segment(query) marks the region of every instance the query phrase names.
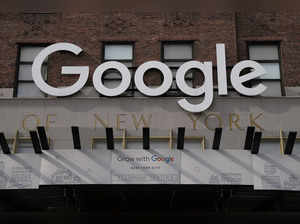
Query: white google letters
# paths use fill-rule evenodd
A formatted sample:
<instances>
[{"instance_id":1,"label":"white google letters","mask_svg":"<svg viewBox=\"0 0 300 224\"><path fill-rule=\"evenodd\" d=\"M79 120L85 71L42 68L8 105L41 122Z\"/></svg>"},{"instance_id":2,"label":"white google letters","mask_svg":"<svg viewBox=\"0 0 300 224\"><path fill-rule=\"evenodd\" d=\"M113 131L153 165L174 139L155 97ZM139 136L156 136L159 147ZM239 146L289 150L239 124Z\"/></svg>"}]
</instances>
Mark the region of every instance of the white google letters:
<instances>
[{"instance_id":1,"label":"white google letters","mask_svg":"<svg viewBox=\"0 0 300 224\"><path fill-rule=\"evenodd\" d=\"M62 67L62 74L80 74L79 80L70 87L62 88L56 88L52 87L45 82L42 75L41 70L43 63L49 55L58 51L68 51L78 55L82 52L81 48L73 44L67 43L58 43L50 46L41 51L35 59L32 68L32 76L35 83L40 89L42 91L47 94L54 96L67 96L72 95L79 91L86 83L88 79L89 73L89 66L66 66Z\"/></svg>"},{"instance_id":2,"label":"white google letters","mask_svg":"<svg viewBox=\"0 0 300 224\"><path fill-rule=\"evenodd\" d=\"M168 66L162 63L162 62L155 61L151 61L141 65L137 70L135 74L135 84L138 90L145 95L150 96L158 96L162 95L168 91L171 87L173 79L173 76L171 71ZM150 88L144 84L144 74L151 69L156 69L160 71L162 73L163 77L163 82L160 87L154 88Z\"/></svg>"},{"instance_id":3,"label":"white google letters","mask_svg":"<svg viewBox=\"0 0 300 224\"><path fill-rule=\"evenodd\" d=\"M123 64L118 62L106 62L97 67L94 73L93 80L93 82L94 86L99 93L105 96L107 96L111 97L120 95L126 91L129 87L131 82L131 76L130 72L127 67ZM102 77L105 71L109 70L110 69L114 69L118 71L121 75L122 78L119 86L113 89L112 89L105 87L102 81Z\"/></svg>"},{"instance_id":4,"label":"white google letters","mask_svg":"<svg viewBox=\"0 0 300 224\"><path fill-rule=\"evenodd\" d=\"M184 110L195 113L201 112L209 108L213 101L213 66L212 62L206 62L202 63L197 61L190 61L182 65L178 70L176 74L176 83L179 89L188 96L200 96L204 95L203 101L198 104L192 104L186 99L179 100L178 103ZM32 69L32 75L35 83L44 93L54 96L70 96L81 90L87 82L89 75L89 66L66 66L62 67L62 74L80 74L78 81L70 87L60 88L52 87L46 83L42 77L41 71L43 63L50 54L60 51L68 51L78 55L82 52L82 48L70 43L57 43L48 47L41 51L34 61ZM172 87L173 76L169 67L161 62L155 61L151 61L143 64L138 68L133 79L138 90L145 95L150 96L160 96L167 92ZM102 95L111 97L118 96L125 92L130 87L131 77L130 72L126 66L118 62L107 62L100 65L95 71L93 77L93 83L96 90ZM230 75L232 86L240 93L247 96L252 96L259 95L265 91L267 87L262 84L249 88L243 85L244 82L257 78L266 73L265 69L257 62L248 60L240 62L234 66ZM218 90L219 95L228 95L227 84L226 57L224 44L216 44L217 66ZM102 81L102 77L105 71L115 68L121 75L121 82L119 86L113 89L105 87ZM163 83L158 88L150 88L144 82L144 74L151 69L157 69L163 74ZM196 69L201 71L204 75L205 80L202 86L195 88L190 87L185 80L185 74L192 69ZM240 76L241 72L247 69L251 69L250 73Z\"/></svg>"}]
</instances>

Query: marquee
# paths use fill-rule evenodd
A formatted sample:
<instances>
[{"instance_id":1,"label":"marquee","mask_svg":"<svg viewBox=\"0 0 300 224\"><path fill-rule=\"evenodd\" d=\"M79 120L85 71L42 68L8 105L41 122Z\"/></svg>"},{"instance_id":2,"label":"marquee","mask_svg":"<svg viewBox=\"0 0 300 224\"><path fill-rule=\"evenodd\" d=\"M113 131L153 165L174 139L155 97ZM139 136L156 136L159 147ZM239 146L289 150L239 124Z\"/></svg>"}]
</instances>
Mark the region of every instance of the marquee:
<instances>
[{"instance_id":1,"label":"marquee","mask_svg":"<svg viewBox=\"0 0 300 224\"><path fill-rule=\"evenodd\" d=\"M300 167L299 144L291 145L296 139L296 132L300 124L298 119L300 108L292 98L276 98L262 100L257 98L217 98L210 111L199 114L193 114L178 110L177 105L165 98L149 99L138 98L88 99L64 99L0 100L1 125L0 138L1 149L0 156L0 189L20 189L37 188L42 185L121 184L158 184L195 185L199 184L214 185L245 185L252 186L256 189L299 190L300 182L298 171ZM248 133L248 126L256 127L252 137ZM274 140L274 145L265 144L265 138ZM37 125L44 127L44 133L36 129ZM259 148L259 134L263 134ZM181 131L178 127L185 127L185 133ZM249 150L243 150L246 143ZM144 131L147 126L151 133ZM281 105L280 114L277 105Z\"/></svg>"},{"instance_id":2,"label":"marquee","mask_svg":"<svg viewBox=\"0 0 300 224\"><path fill-rule=\"evenodd\" d=\"M81 151L68 149L70 150L54 150L46 151L42 154L22 153L18 153L11 155L0 154L0 164L1 168L0 179L0 189L35 189L42 185L55 185L118 184L158 184L195 185L199 184L204 185L242 185L253 186L258 190L300 190L300 176L298 171L300 168L299 152L291 156L281 155L279 150L264 151L258 155L251 155L250 151L234 150L223 150L217 151L208 149L204 151L192 149L179 150L159 149L144 150L140 149L124 150L97 150L93 151L85 150ZM156 158L167 157L171 157L173 160L168 162L156 159L150 159L154 157Z\"/></svg>"}]
</instances>

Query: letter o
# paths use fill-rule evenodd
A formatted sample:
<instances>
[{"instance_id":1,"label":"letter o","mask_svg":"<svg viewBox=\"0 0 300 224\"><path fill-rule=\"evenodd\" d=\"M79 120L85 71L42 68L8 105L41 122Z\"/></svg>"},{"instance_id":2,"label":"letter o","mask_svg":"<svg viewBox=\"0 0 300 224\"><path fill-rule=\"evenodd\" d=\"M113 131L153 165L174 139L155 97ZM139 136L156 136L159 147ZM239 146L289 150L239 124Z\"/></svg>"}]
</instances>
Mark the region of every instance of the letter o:
<instances>
[{"instance_id":1,"label":"letter o","mask_svg":"<svg viewBox=\"0 0 300 224\"><path fill-rule=\"evenodd\" d=\"M117 62L111 61L113 62L108 62L104 63L97 67L94 73L93 78L93 83L96 90L101 94L105 96L112 97L121 95L123 93L129 88L131 80L131 76L130 72L127 67L123 64L119 62ZM119 86L113 89L105 87L102 81L102 78L105 71L109 70L110 69L114 69L118 71L120 73L121 77L121 82Z\"/></svg>"},{"instance_id":2,"label":"letter o","mask_svg":"<svg viewBox=\"0 0 300 224\"><path fill-rule=\"evenodd\" d=\"M168 66L161 62L155 61L150 61L141 65L137 70L135 74L135 84L138 90L145 95L150 96L158 96L162 95L168 91L171 87L172 86L173 78L172 72L169 68ZM164 78L161 86L156 88L151 88L145 85L144 80L144 74L151 69L156 69L162 72Z\"/></svg>"}]
</instances>

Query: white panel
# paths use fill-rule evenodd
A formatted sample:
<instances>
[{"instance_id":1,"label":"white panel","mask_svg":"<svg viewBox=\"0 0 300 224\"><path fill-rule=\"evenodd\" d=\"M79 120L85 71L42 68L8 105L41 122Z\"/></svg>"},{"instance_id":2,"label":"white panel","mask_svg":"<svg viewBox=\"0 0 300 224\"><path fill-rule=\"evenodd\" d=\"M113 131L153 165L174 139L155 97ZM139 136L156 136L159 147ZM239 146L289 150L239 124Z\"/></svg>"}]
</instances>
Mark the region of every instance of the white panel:
<instances>
[{"instance_id":1,"label":"white panel","mask_svg":"<svg viewBox=\"0 0 300 224\"><path fill-rule=\"evenodd\" d=\"M299 173L300 165L300 160L299 153L294 152L293 155L281 155L280 150L279 142L276 143L273 142L269 143L263 143L259 155L253 155L254 183L254 189L259 190L283 190L300 191L300 177Z\"/></svg>"},{"instance_id":2,"label":"white panel","mask_svg":"<svg viewBox=\"0 0 300 224\"><path fill-rule=\"evenodd\" d=\"M6 155L0 154L0 170L1 168L0 177L0 189L37 189L39 186L40 173L41 163L41 158L33 153L29 154L18 153L13 155Z\"/></svg>"},{"instance_id":3,"label":"white panel","mask_svg":"<svg viewBox=\"0 0 300 224\"><path fill-rule=\"evenodd\" d=\"M111 152L108 150L96 150L92 152L90 151L66 150L52 150L48 152L44 152L42 156L41 169L41 174L40 185L49 185L88 184L110 184L111 182L110 174Z\"/></svg>"},{"instance_id":4,"label":"white panel","mask_svg":"<svg viewBox=\"0 0 300 224\"><path fill-rule=\"evenodd\" d=\"M32 65L24 64L20 64L19 71L19 80L25 81L25 80L29 81L27 80L33 80L32 77ZM45 64L42 68L42 73L45 79L46 79L47 75L47 67Z\"/></svg>"},{"instance_id":5,"label":"white panel","mask_svg":"<svg viewBox=\"0 0 300 224\"><path fill-rule=\"evenodd\" d=\"M293 149L294 151L292 152L300 152L300 142L298 141L296 141Z\"/></svg>"},{"instance_id":6,"label":"white panel","mask_svg":"<svg viewBox=\"0 0 300 224\"><path fill-rule=\"evenodd\" d=\"M184 143L184 147L188 149L190 149L202 151L203 149L203 144L202 140L196 139L198 140L194 139L186 139Z\"/></svg>"},{"instance_id":7,"label":"white panel","mask_svg":"<svg viewBox=\"0 0 300 224\"><path fill-rule=\"evenodd\" d=\"M31 141L30 140L26 142L22 142L18 144L16 151L16 153L33 154L34 152L33 146Z\"/></svg>"},{"instance_id":8,"label":"white panel","mask_svg":"<svg viewBox=\"0 0 300 224\"><path fill-rule=\"evenodd\" d=\"M37 97L38 98L45 97L45 96L34 83L19 83L18 86L18 97L23 98L33 98Z\"/></svg>"},{"instance_id":9,"label":"white panel","mask_svg":"<svg viewBox=\"0 0 300 224\"><path fill-rule=\"evenodd\" d=\"M103 141L99 142L94 142L93 149L93 151L97 151L98 152L102 150L107 150L107 145L106 141ZM114 145L115 149L123 149L123 145L121 140L117 141L116 139L114 142Z\"/></svg>"},{"instance_id":10,"label":"white panel","mask_svg":"<svg viewBox=\"0 0 300 224\"><path fill-rule=\"evenodd\" d=\"M133 46L131 45L105 45L105 60L132 60L133 58Z\"/></svg>"},{"instance_id":11,"label":"white panel","mask_svg":"<svg viewBox=\"0 0 300 224\"><path fill-rule=\"evenodd\" d=\"M38 54L40 51L44 49L44 47L39 47L29 46L27 47L23 47L21 48L20 57L20 61L23 62L33 62L35 58Z\"/></svg>"},{"instance_id":12,"label":"white panel","mask_svg":"<svg viewBox=\"0 0 300 224\"><path fill-rule=\"evenodd\" d=\"M159 140L151 140L150 145L150 147L156 149L156 148L160 149L158 148L168 149L169 147L169 140L163 140L165 141Z\"/></svg>"},{"instance_id":13,"label":"white panel","mask_svg":"<svg viewBox=\"0 0 300 224\"><path fill-rule=\"evenodd\" d=\"M265 141L261 143L260 148L260 152L265 153L280 153L280 142L278 141Z\"/></svg>"},{"instance_id":14,"label":"white panel","mask_svg":"<svg viewBox=\"0 0 300 224\"><path fill-rule=\"evenodd\" d=\"M182 151L181 166L181 184L200 184L223 185L252 185L252 164L251 155L249 151L241 150L219 150L221 151L209 150L202 151L199 149L186 149Z\"/></svg>"},{"instance_id":15,"label":"white panel","mask_svg":"<svg viewBox=\"0 0 300 224\"><path fill-rule=\"evenodd\" d=\"M249 51L250 59L253 60L278 60L279 58L278 46L276 45L251 45L253 46L249 46Z\"/></svg>"},{"instance_id":16,"label":"white panel","mask_svg":"<svg viewBox=\"0 0 300 224\"><path fill-rule=\"evenodd\" d=\"M265 68L266 72L266 75L261 76L258 78L263 79L280 79L280 67L279 63L261 63L261 65Z\"/></svg>"},{"instance_id":17,"label":"white panel","mask_svg":"<svg viewBox=\"0 0 300 224\"><path fill-rule=\"evenodd\" d=\"M179 59L192 59L192 45L190 44L165 44L164 47L164 59L170 60L174 59L178 60Z\"/></svg>"}]
</instances>

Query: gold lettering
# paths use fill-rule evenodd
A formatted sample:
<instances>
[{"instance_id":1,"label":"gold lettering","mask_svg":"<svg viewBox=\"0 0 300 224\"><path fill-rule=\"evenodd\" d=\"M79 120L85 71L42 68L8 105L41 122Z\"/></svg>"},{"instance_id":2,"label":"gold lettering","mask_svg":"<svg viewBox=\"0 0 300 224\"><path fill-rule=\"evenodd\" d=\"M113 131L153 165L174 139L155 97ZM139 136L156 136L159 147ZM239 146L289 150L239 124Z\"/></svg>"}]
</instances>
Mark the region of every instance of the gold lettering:
<instances>
[{"instance_id":1,"label":"gold lettering","mask_svg":"<svg viewBox=\"0 0 300 224\"><path fill-rule=\"evenodd\" d=\"M193 124L193 130L196 130L197 128L197 122L200 118L200 116L196 117L198 118L193 118L195 117L191 114L188 114L188 116L191 120Z\"/></svg>"},{"instance_id":2,"label":"gold lettering","mask_svg":"<svg viewBox=\"0 0 300 224\"><path fill-rule=\"evenodd\" d=\"M229 116L229 124L231 132L233 129L233 124L237 129L242 130L243 130L240 126L239 124L240 118L239 114L233 113L232 112Z\"/></svg>"},{"instance_id":3,"label":"gold lettering","mask_svg":"<svg viewBox=\"0 0 300 224\"><path fill-rule=\"evenodd\" d=\"M256 123L256 120L262 116L264 114L262 113L259 114L255 117L254 118L252 112L250 115L250 126L253 126L261 130L262 132L264 130L260 125Z\"/></svg>"},{"instance_id":4,"label":"gold lettering","mask_svg":"<svg viewBox=\"0 0 300 224\"><path fill-rule=\"evenodd\" d=\"M108 115L107 119L108 118L106 122L102 119L101 120L100 116L97 115L99 114L94 114L95 119L94 122L94 129L96 129L97 125L97 120L104 128L108 128L109 124L108 125L109 119L109 113Z\"/></svg>"},{"instance_id":5,"label":"gold lettering","mask_svg":"<svg viewBox=\"0 0 300 224\"><path fill-rule=\"evenodd\" d=\"M51 120L51 116L52 118L56 117L56 114L48 114L46 120L46 129L47 131L50 127L50 123L51 124L57 123L53 120Z\"/></svg>"},{"instance_id":6,"label":"gold lettering","mask_svg":"<svg viewBox=\"0 0 300 224\"><path fill-rule=\"evenodd\" d=\"M137 131L139 129L143 122L143 125L144 123L143 127L150 127L151 124L152 114L149 115L148 120L147 122L143 114L141 115L139 121L137 118L134 113L133 115L132 113L132 117L134 125Z\"/></svg>"},{"instance_id":7,"label":"gold lettering","mask_svg":"<svg viewBox=\"0 0 300 224\"><path fill-rule=\"evenodd\" d=\"M212 118L216 118L218 121L219 122L218 127L221 128L223 127L223 122L221 116L215 113L211 113L207 115L204 121L205 121L205 124L206 128L212 131L213 131L216 129L209 127L208 122L209 119Z\"/></svg>"},{"instance_id":8,"label":"gold lettering","mask_svg":"<svg viewBox=\"0 0 300 224\"><path fill-rule=\"evenodd\" d=\"M29 130L27 127L27 121L30 117L31 118L35 119L36 124L36 128L38 126L40 126L40 122L41 124L39 116L35 114L28 114L30 115L26 115L23 120L22 123L22 128L27 131Z\"/></svg>"},{"instance_id":9,"label":"gold lettering","mask_svg":"<svg viewBox=\"0 0 300 224\"><path fill-rule=\"evenodd\" d=\"M126 122L123 120L121 120L121 117L124 117L128 115L126 114L117 114L116 124L116 128L119 130L121 130L121 124L124 124Z\"/></svg>"}]
</instances>

